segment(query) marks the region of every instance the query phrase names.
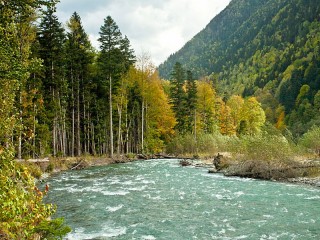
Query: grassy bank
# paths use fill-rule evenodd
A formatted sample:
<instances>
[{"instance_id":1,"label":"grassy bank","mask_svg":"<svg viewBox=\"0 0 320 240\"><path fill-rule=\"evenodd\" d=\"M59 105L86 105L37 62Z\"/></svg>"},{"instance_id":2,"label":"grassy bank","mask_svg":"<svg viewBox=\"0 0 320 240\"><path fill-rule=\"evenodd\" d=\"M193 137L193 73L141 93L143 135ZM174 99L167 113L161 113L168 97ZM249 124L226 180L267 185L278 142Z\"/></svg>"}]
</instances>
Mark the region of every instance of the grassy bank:
<instances>
[{"instance_id":1,"label":"grassy bank","mask_svg":"<svg viewBox=\"0 0 320 240\"><path fill-rule=\"evenodd\" d=\"M319 143L320 133L319 128L314 128L299 139L294 139L288 134L284 134L271 127L267 127L261 134L253 136L248 135L239 137L235 136L226 136L219 134L206 134L195 137L191 135L179 136L168 147L168 152L172 154L183 156L187 155L192 156L197 156L200 158L213 163L216 156L220 155L219 163L216 163L217 170L229 176L236 176L270 180L283 180L320 178L320 170Z\"/></svg>"}]
</instances>

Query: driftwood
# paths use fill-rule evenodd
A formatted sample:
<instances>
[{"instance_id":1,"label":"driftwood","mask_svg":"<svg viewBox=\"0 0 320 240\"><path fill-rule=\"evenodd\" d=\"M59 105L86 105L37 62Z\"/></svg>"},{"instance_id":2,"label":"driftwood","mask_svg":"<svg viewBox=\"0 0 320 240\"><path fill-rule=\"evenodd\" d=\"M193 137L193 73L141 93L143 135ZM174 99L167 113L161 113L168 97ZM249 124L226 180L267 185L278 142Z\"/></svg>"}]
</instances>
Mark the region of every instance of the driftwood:
<instances>
[{"instance_id":1,"label":"driftwood","mask_svg":"<svg viewBox=\"0 0 320 240\"><path fill-rule=\"evenodd\" d=\"M71 170L80 170L85 168L88 167L88 163L86 161L82 160L81 159L78 163L74 164L73 165L70 169Z\"/></svg>"}]
</instances>

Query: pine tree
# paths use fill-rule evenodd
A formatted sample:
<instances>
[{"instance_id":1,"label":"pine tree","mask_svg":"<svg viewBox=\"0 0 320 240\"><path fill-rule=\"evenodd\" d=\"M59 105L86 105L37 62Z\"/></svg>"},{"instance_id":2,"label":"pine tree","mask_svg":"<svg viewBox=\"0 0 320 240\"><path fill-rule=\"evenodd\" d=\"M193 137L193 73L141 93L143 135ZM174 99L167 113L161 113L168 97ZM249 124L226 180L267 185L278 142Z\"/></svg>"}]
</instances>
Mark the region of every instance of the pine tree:
<instances>
[{"instance_id":1,"label":"pine tree","mask_svg":"<svg viewBox=\"0 0 320 240\"><path fill-rule=\"evenodd\" d=\"M110 156L113 157L114 152L113 129L113 101L112 97L113 91L113 86L116 79L115 79L118 74L119 69L118 60L120 49L119 49L122 37L122 35L117 25L113 19L109 16L104 19L104 25L100 29L100 38L98 39L101 44L100 48L101 50L99 61L100 66L100 70L104 79L104 81L108 82L108 86L109 92L108 96L109 98L109 122L110 152Z\"/></svg>"},{"instance_id":2,"label":"pine tree","mask_svg":"<svg viewBox=\"0 0 320 240\"><path fill-rule=\"evenodd\" d=\"M188 133L189 132L193 132L193 133L196 137L196 117L197 97L197 87L196 82L191 71L187 71L187 84L186 88L187 92L187 98L186 102L187 106L187 120L186 125Z\"/></svg>"},{"instance_id":3,"label":"pine tree","mask_svg":"<svg viewBox=\"0 0 320 240\"><path fill-rule=\"evenodd\" d=\"M98 60L99 68L99 73L104 83L108 89L109 111L109 126L110 148L110 156L113 157L114 151L114 136L113 127L114 123L113 106L113 98L117 92L117 88L119 88L121 76L127 72L135 60L132 49L130 47L130 43L127 37L123 38L119 28L113 19L109 16L104 19L104 25L101 26L99 34L100 34L100 38L98 39L101 44L100 48L101 50L100 55Z\"/></svg>"},{"instance_id":4,"label":"pine tree","mask_svg":"<svg viewBox=\"0 0 320 240\"><path fill-rule=\"evenodd\" d=\"M58 151L65 156L67 148L66 137L66 108L67 86L65 77L64 60L65 56L64 51L65 34L60 22L55 14L56 10L55 1L51 0L47 8L43 13L40 25L39 24L38 40L40 44L39 56L44 60L45 74L43 80L45 103L48 110L47 114L48 120L47 124L49 124L52 132L52 141L53 155L57 156Z\"/></svg>"},{"instance_id":5,"label":"pine tree","mask_svg":"<svg viewBox=\"0 0 320 240\"><path fill-rule=\"evenodd\" d=\"M73 157L74 153L78 156L81 154L82 150L81 144L84 146L84 151L88 152L88 142L81 138L80 131L84 134L87 139L89 138L88 133L89 126L84 123L84 117L89 117L90 113L88 112L89 108L90 100L89 67L93 60L92 46L86 33L82 25L80 16L75 12L71 17L67 25L70 31L67 33L66 50L67 74L71 97L70 95L69 107L71 115L71 146L69 151Z\"/></svg>"},{"instance_id":6,"label":"pine tree","mask_svg":"<svg viewBox=\"0 0 320 240\"><path fill-rule=\"evenodd\" d=\"M172 85L170 94L173 107L177 121L176 130L177 128L178 132L182 133L186 132L185 126L186 118L186 102L187 96L184 88L185 82L185 72L182 66L178 61L174 66L171 76L171 85Z\"/></svg>"}]
</instances>

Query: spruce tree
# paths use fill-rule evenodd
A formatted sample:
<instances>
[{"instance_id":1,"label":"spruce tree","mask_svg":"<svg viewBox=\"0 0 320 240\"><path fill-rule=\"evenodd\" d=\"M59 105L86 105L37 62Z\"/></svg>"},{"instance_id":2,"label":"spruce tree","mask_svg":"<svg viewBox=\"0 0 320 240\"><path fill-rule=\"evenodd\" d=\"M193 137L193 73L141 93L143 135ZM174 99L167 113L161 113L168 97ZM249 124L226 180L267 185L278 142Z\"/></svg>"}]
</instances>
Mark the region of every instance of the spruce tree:
<instances>
[{"instance_id":1,"label":"spruce tree","mask_svg":"<svg viewBox=\"0 0 320 240\"><path fill-rule=\"evenodd\" d=\"M187 101L186 99L187 107L187 118L186 123L187 131L189 132L193 132L194 135L196 135L196 114L197 94L197 87L196 82L191 71L187 71L187 87L186 85L187 93Z\"/></svg>"},{"instance_id":2,"label":"spruce tree","mask_svg":"<svg viewBox=\"0 0 320 240\"><path fill-rule=\"evenodd\" d=\"M186 105L186 101L187 97L186 93L184 89L185 81L185 72L182 66L178 61L174 66L173 71L171 75L171 80L172 86L170 94L171 94L171 98L173 106L173 110L174 110L177 121L176 129L181 133L185 133L186 131L185 125L186 121L186 112L187 114Z\"/></svg>"},{"instance_id":3,"label":"spruce tree","mask_svg":"<svg viewBox=\"0 0 320 240\"><path fill-rule=\"evenodd\" d=\"M119 56L120 49L119 49L122 37L120 30L114 20L109 16L104 19L104 25L100 29L100 37L98 40L101 44L100 48L101 50L100 56L98 62L99 60L100 69L101 73L104 78L104 81L108 83L109 110L109 126L110 148L110 156L113 157L114 150L113 131L113 105L112 107L113 102L112 97L113 91L113 85L116 79L115 78L117 74L116 70L119 68L117 60Z\"/></svg>"},{"instance_id":4,"label":"spruce tree","mask_svg":"<svg viewBox=\"0 0 320 240\"><path fill-rule=\"evenodd\" d=\"M135 59L132 49L130 47L130 43L127 37L123 38L120 30L115 21L109 16L104 19L104 25L101 26L99 34L100 34L100 38L98 39L101 44L100 48L101 50L100 55L98 59L99 69L99 74L102 79L103 85L106 85L108 89L109 111L109 122L110 152L110 156L113 157L114 152L113 127L114 123L113 108L113 97L116 93L117 89L119 86L119 81L122 75L128 71L130 66L134 63Z\"/></svg>"},{"instance_id":5,"label":"spruce tree","mask_svg":"<svg viewBox=\"0 0 320 240\"><path fill-rule=\"evenodd\" d=\"M65 125L67 86L64 69L64 61L65 57L64 50L65 36L64 31L56 15L55 16L56 9L55 5L56 1L51 0L46 10L45 9L39 27L38 36L38 40L40 44L40 50L39 52L40 56L43 60L45 74L43 78L44 96L45 103L47 107L47 124L49 124L52 132L52 141L53 155L56 156L58 152L64 155L66 154L66 132Z\"/></svg>"},{"instance_id":6,"label":"spruce tree","mask_svg":"<svg viewBox=\"0 0 320 240\"><path fill-rule=\"evenodd\" d=\"M77 157L81 154L82 150L81 144L87 147L83 150L88 151L87 145L80 133L83 132L85 136L88 134L88 130L84 122L84 117L89 115L88 110L84 112L88 104L90 95L89 72L89 66L93 60L92 47L88 37L82 25L80 16L75 11L67 24L69 31L67 34L66 49L66 65L69 90L70 94L69 99L69 104L71 123L71 149L69 150L72 156L76 153Z\"/></svg>"}]
</instances>

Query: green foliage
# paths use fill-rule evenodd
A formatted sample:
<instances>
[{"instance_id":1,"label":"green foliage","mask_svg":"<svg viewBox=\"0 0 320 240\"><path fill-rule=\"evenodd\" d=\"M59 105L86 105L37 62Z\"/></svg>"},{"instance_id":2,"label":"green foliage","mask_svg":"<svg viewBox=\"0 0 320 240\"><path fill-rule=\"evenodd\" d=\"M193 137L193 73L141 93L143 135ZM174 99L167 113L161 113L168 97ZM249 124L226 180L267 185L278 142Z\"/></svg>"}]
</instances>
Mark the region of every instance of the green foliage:
<instances>
[{"instance_id":1,"label":"green foliage","mask_svg":"<svg viewBox=\"0 0 320 240\"><path fill-rule=\"evenodd\" d=\"M313 126L310 130L303 135L299 140L299 144L308 150L313 152L320 156L320 127Z\"/></svg>"},{"instance_id":2,"label":"green foliage","mask_svg":"<svg viewBox=\"0 0 320 240\"><path fill-rule=\"evenodd\" d=\"M240 144L237 152L243 154L244 159L248 160L252 160L271 161L279 160L283 161L288 160L293 156L293 153L290 145L285 137L281 136L265 135L264 134L260 136L258 135L253 137L251 136L244 136L240 138Z\"/></svg>"},{"instance_id":3,"label":"green foliage","mask_svg":"<svg viewBox=\"0 0 320 240\"><path fill-rule=\"evenodd\" d=\"M185 71L182 67L182 66L178 61L174 66L171 76L171 90L170 95L173 107L173 108L177 121L176 129L181 133L184 133L186 130L186 119L187 103L186 101L187 95L184 88L185 84L186 77L185 76Z\"/></svg>"},{"instance_id":4,"label":"green foliage","mask_svg":"<svg viewBox=\"0 0 320 240\"><path fill-rule=\"evenodd\" d=\"M55 209L51 204L44 204L42 201L44 195L46 191L40 191L35 185L34 179L23 165L18 165L12 160L13 156L12 151L0 147L0 233L1 239L34 239L37 237L43 238L42 233L37 232L36 228L41 225L47 223L52 226L51 230L59 230L54 228L64 226L62 221L59 226L52 223L47 219L54 213ZM67 231L65 231L55 236L60 237ZM53 232L54 234L59 232Z\"/></svg>"},{"instance_id":5,"label":"green foliage","mask_svg":"<svg viewBox=\"0 0 320 240\"><path fill-rule=\"evenodd\" d=\"M181 63L182 67L192 69L194 74L198 78L208 76L218 76L218 81L215 81L218 93L229 96L235 94L245 97L255 95L268 115L266 119L281 128L289 127L294 136L299 136L308 130L313 125L319 122L319 107L317 106L316 95L320 88L320 27L319 20L320 6L317 2L308 0L296 1L286 0L282 1L276 0L270 0L266 5L264 1L232 1L226 9L217 16L199 33L180 50L168 58L164 63L159 66L159 71L161 76L168 79L170 70L177 61ZM280 108L284 108L282 112L276 112Z\"/></svg>"},{"instance_id":6,"label":"green foliage","mask_svg":"<svg viewBox=\"0 0 320 240\"><path fill-rule=\"evenodd\" d=\"M71 231L71 228L65 225L64 224L64 219L62 218L58 218L53 220L48 221L44 221L39 224L35 229L35 232L39 234L44 239L50 240L54 240L61 239L62 240L65 235Z\"/></svg>"},{"instance_id":7,"label":"green foliage","mask_svg":"<svg viewBox=\"0 0 320 240\"><path fill-rule=\"evenodd\" d=\"M181 155L200 154L211 155L215 155L219 152L228 152L237 158L237 160L249 160L271 162L285 162L291 160L295 152L295 146L290 142L277 130L272 130L275 128L271 126L264 129L262 133L257 135L244 135L239 137L235 136L226 136L219 133L211 134L199 134L196 139L191 135L178 136L171 141L167 148L167 152L172 154Z\"/></svg>"},{"instance_id":8,"label":"green foliage","mask_svg":"<svg viewBox=\"0 0 320 240\"><path fill-rule=\"evenodd\" d=\"M218 133L212 134L198 134L196 139L194 135L190 134L176 136L167 146L166 151L168 153L176 155L195 155L202 154L213 155L220 151L220 152L226 150L227 143L230 137L224 136L217 132Z\"/></svg>"}]
</instances>

